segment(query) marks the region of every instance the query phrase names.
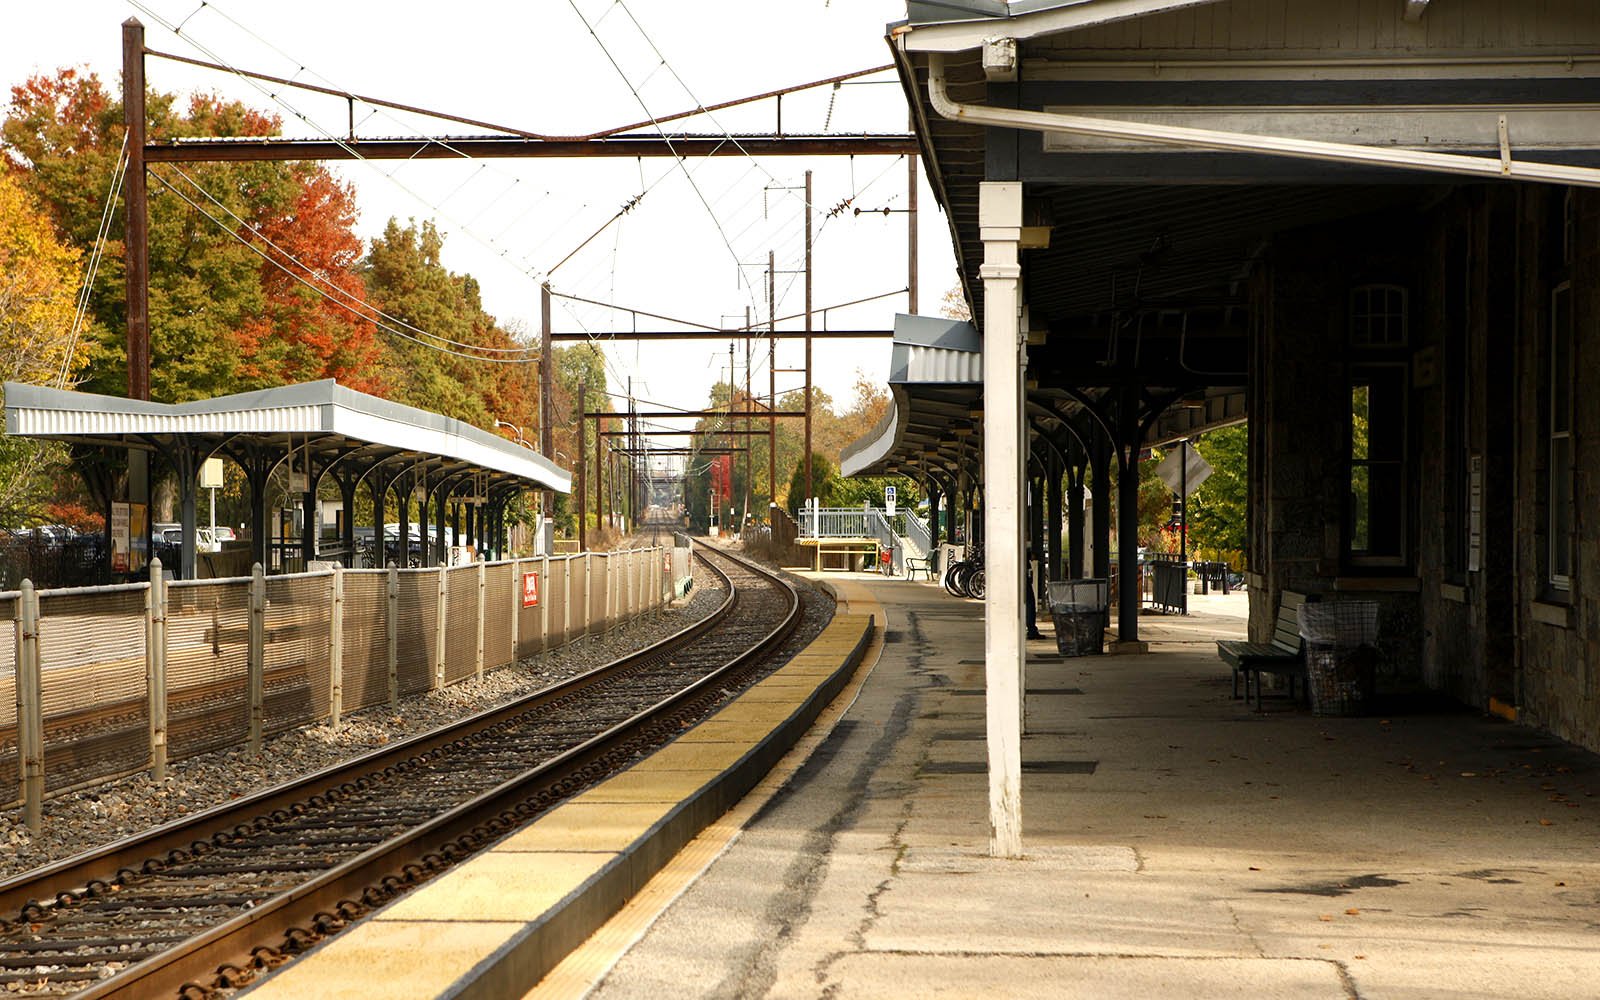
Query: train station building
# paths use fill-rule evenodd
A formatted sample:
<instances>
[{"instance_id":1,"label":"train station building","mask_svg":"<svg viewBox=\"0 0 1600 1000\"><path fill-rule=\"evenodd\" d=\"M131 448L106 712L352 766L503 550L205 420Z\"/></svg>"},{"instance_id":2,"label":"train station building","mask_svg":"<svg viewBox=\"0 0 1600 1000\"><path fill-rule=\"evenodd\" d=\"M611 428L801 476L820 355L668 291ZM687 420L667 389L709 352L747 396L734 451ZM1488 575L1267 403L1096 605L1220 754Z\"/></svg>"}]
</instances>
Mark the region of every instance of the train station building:
<instances>
[{"instance_id":1,"label":"train station building","mask_svg":"<svg viewBox=\"0 0 1600 1000\"><path fill-rule=\"evenodd\" d=\"M892 421L859 447L854 471L908 471L984 510L990 695L1011 698L1020 668L1024 544L1043 550L1052 579L1077 571L1072 549L1028 542L1028 482L1106 482L1105 468L1134 469L1143 449L1248 418L1250 475L1248 554L1252 639L1268 639L1283 592L1378 602L1382 678L1425 686L1600 748L1595 645L1600 529L1592 520L1600 409L1582 392L1600 301L1599 22L1584 3L1508 4L1493 0L1334 2L1100 0L1011 4L914 2L889 37L933 187L950 223L963 288L981 334L982 399L960 415L941 410L934 379L896 384ZM1137 649L1139 593L1123 574L1118 639ZM1133 476L1122 475L1120 565L1134 563ZM1014 756L1013 725L991 708L991 751ZM1000 766L995 802L1016 790ZM936 440L921 431L931 423L952 429Z\"/></svg>"}]
</instances>

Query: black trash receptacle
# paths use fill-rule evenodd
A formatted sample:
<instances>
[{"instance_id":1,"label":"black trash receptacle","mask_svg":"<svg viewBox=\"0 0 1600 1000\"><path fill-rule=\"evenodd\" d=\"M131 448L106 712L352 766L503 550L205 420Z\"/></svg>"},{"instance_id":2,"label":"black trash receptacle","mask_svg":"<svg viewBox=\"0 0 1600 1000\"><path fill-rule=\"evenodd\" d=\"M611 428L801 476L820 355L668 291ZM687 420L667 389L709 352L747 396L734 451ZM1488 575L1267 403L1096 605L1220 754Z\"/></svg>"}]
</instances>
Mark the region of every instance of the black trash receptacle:
<instances>
[{"instance_id":1,"label":"black trash receptacle","mask_svg":"<svg viewBox=\"0 0 1600 1000\"><path fill-rule=\"evenodd\" d=\"M1104 635L1108 622L1108 582L1100 579L1080 579L1067 581L1051 581L1047 584L1051 615L1056 634L1057 649L1063 655L1072 656L1095 655L1103 652Z\"/></svg>"}]
</instances>

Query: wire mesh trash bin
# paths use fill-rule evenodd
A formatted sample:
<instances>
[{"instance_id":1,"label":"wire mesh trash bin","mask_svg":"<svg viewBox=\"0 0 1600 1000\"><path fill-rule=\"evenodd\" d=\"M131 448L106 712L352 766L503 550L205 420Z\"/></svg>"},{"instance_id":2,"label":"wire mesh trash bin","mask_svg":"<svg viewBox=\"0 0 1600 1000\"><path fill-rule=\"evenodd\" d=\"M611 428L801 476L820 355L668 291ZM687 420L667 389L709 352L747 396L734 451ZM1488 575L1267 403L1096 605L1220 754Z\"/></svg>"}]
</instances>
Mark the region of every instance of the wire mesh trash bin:
<instances>
[{"instance_id":1,"label":"wire mesh trash bin","mask_svg":"<svg viewBox=\"0 0 1600 1000\"><path fill-rule=\"evenodd\" d=\"M1106 579L1080 579L1066 581L1049 581L1047 585L1051 616L1055 628L1057 648L1062 655L1073 656L1102 654L1105 629L1108 623L1109 591Z\"/></svg>"},{"instance_id":2,"label":"wire mesh trash bin","mask_svg":"<svg viewBox=\"0 0 1600 1000\"><path fill-rule=\"evenodd\" d=\"M1313 714L1319 716L1357 716L1371 708L1375 695L1377 623L1377 603L1368 601L1307 602L1298 609L1299 631L1305 642L1308 685Z\"/></svg>"}]
</instances>

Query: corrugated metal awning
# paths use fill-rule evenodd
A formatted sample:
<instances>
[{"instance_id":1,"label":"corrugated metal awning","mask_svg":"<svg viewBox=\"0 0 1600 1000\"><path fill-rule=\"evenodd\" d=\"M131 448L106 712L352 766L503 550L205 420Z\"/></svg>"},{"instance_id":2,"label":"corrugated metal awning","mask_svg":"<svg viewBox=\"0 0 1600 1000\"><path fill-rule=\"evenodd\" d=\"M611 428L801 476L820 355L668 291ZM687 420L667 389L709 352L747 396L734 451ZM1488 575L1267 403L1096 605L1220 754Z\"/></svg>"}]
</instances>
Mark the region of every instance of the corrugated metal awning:
<instances>
[{"instance_id":1,"label":"corrugated metal awning","mask_svg":"<svg viewBox=\"0 0 1600 1000\"><path fill-rule=\"evenodd\" d=\"M880 474L896 464L914 462L941 448L956 446L951 433L954 425L969 420L969 413L981 394L982 367L981 336L969 322L941 317L928 317L899 314L895 319L889 380L892 402L883 420L859 440L846 447L841 454L841 475Z\"/></svg>"},{"instance_id":2,"label":"corrugated metal awning","mask_svg":"<svg viewBox=\"0 0 1600 1000\"><path fill-rule=\"evenodd\" d=\"M531 488L571 491L571 474L536 452L460 420L357 392L330 379L178 404L164 404L8 382L4 385L6 434L74 442L149 448L163 439L187 439L200 446L245 435L275 438L289 435L339 439L354 445L393 449L398 453L434 457L526 481Z\"/></svg>"}]
</instances>

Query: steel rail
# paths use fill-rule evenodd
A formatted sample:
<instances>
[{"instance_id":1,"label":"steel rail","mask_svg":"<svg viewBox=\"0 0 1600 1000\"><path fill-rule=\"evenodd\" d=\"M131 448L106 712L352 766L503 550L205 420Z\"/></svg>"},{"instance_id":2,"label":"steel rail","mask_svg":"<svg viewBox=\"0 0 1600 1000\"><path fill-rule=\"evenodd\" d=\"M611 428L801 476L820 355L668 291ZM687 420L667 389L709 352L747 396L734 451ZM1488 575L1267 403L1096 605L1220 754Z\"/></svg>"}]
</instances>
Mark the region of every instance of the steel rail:
<instances>
[{"instance_id":1,"label":"steel rail","mask_svg":"<svg viewBox=\"0 0 1600 1000\"><path fill-rule=\"evenodd\" d=\"M263 941L306 924L341 924L351 900L406 889L541 811L525 804L544 790L570 794L577 776L647 726L698 700L716 695L728 677L783 642L800 621L801 603L793 587L779 577L722 552L716 553L775 582L787 595L788 614L758 643L674 695L470 801L455 806L410 831L373 848L174 947L146 959L76 995L85 997L146 996L177 992L187 984L210 979L218 970L247 969ZM207 833L237 829L245 821L295 807L313 797L333 799L359 788L353 781L438 750L472 735L504 725L519 714L573 692L640 661L688 645L724 623L740 602L740 591L728 575L700 555L700 559L727 582L729 596L709 617L629 656L516 701L236 802L218 806L143 834L0 883L0 912L10 909L29 920L48 918L48 909L36 900L54 897L60 905L112 890L105 875L165 854L210 851Z\"/></svg>"}]
</instances>

